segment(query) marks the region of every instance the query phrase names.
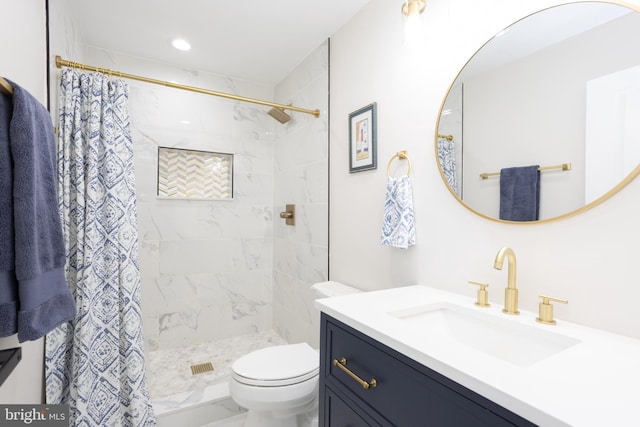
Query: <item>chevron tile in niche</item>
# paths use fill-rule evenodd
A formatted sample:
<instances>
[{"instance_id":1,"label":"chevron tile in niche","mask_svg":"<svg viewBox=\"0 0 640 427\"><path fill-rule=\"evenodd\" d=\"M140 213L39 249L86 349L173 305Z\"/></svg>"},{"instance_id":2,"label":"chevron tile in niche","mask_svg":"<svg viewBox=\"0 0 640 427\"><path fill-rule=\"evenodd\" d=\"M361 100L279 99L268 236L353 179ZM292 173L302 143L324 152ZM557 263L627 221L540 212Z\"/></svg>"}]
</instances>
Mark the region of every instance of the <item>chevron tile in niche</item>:
<instances>
[{"instance_id":1,"label":"chevron tile in niche","mask_svg":"<svg viewBox=\"0 0 640 427\"><path fill-rule=\"evenodd\" d=\"M158 180L157 193L159 197L182 199L231 199L233 195L233 158L232 154L159 147L158 152Z\"/></svg>"}]
</instances>

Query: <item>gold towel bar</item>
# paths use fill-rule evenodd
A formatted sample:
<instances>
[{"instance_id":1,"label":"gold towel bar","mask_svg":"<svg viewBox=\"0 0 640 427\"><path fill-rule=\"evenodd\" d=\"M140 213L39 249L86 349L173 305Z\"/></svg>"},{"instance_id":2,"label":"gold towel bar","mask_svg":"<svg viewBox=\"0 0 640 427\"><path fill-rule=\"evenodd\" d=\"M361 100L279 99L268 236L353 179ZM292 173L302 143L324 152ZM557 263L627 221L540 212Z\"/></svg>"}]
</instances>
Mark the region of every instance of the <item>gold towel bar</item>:
<instances>
[{"instance_id":1,"label":"gold towel bar","mask_svg":"<svg viewBox=\"0 0 640 427\"><path fill-rule=\"evenodd\" d=\"M397 158L401 160L407 160L408 164L408 167L407 176L410 176L411 170L411 163L406 150L405 150L397 152L394 156L392 156L388 163L387 170L387 176L390 177L390 168L392 163L395 158Z\"/></svg>"},{"instance_id":2,"label":"gold towel bar","mask_svg":"<svg viewBox=\"0 0 640 427\"><path fill-rule=\"evenodd\" d=\"M563 171L568 171L572 169L572 164L570 163L563 163L563 164L551 166L539 167L538 170L541 171L552 170L559 169ZM483 179L487 179L492 176L499 176L501 172L494 172L490 173L481 173L480 176Z\"/></svg>"},{"instance_id":3,"label":"gold towel bar","mask_svg":"<svg viewBox=\"0 0 640 427\"><path fill-rule=\"evenodd\" d=\"M437 137L440 138L446 139L448 141L452 141L453 139L453 135L451 135L437 134Z\"/></svg>"}]
</instances>

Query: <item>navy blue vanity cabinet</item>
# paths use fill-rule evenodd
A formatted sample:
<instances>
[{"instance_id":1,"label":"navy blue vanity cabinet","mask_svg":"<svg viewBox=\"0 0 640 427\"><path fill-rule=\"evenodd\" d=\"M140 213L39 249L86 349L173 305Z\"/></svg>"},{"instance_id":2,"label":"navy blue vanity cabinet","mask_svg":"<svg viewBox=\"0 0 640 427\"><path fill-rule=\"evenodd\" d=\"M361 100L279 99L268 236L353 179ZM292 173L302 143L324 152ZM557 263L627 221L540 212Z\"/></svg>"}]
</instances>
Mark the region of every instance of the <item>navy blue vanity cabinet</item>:
<instances>
[{"instance_id":1,"label":"navy blue vanity cabinet","mask_svg":"<svg viewBox=\"0 0 640 427\"><path fill-rule=\"evenodd\" d=\"M535 426L528 421L489 400L335 319L322 312L321 319L320 411L320 427L392 426L405 427L437 426L466 427Z\"/></svg>"},{"instance_id":2,"label":"navy blue vanity cabinet","mask_svg":"<svg viewBox=\"0 0 640 427\"><path fill-rule=\"evenodd\" d=\"M324 395L326 411L324 411L325 416L323 425L327 426L354 427L369 427L374 426L379 427L383 425L379 423L362 409L357 409L357 404L353 402L345 395L341 395L329 387L326 386Z\"/></svg>"}]
</instances>

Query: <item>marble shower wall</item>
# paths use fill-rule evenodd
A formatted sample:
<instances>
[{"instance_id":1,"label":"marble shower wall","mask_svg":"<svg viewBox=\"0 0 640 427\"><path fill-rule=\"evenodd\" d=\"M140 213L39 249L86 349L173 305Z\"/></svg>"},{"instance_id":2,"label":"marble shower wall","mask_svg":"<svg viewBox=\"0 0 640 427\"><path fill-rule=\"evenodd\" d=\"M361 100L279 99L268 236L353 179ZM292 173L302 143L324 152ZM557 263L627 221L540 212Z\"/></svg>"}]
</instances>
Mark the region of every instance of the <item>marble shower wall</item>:
<instances>
[{"instance_id":1,"label":"marble shower wall","mask_svg":"<svg viewBox=\"0 0 640 427\"><path fill-rule=\"evenodd\" d=\"M130 80L130 109L135 152L145 344L147 350L172 348L274 329L289 342L306 341L318 346L318 317L309 288L315 282L328 280L328 41L324 42L276 87L173 66L86 46L77 32L66 1L51 0L51 61L57 53L66 59L164 80L262 99L270 99L321 111L320 118L291 111L292 120L283 125L266 114L269 108ZM234 200L228 201L161 200L156 197L157 146L234 153ZM297 206L297 226L288 228L278 216L288 202ZM52 65L51 100L55 118L60 71Z\"/></svg>"},{"instance_id":2,"label":"marble shower wall","mask_svg":"<svg viewBox=\"0 0 640 427\"><path fill-rule=\"evenodd\" d=\"M274 263L273 272L274 300L274 326L276 331L290 343L306 341L317 348L319 339L319 313L313 306L314 297L309 287L314 283L327 280L328 276L328 101L329 69L329 41L327 40L313 52L274 89L276 102L320 110L321 114L319 118L299 113L291 113L292 120L284 125L277 125L277 136L275 144L274 201ZM285 204L296 204L296 226L287 226L279 217L279 212L284 211Z\"/></svg>"},{"instance_id":3,"label":"marble shower wall","mask_svg":"<svg viewBox=\"0 0 640 427\"><path fill-rule=\"evenodd\" d=\"M272 329L273 201L273 153L275 121L266 114L267 107L135 81L128 81L130 86L130 110L136 169L145 344L147 350L170 348ZM168 200L156 197L158 146L230 153L234 154L234 199L222 201ZM98 49L88 49L86 60L89 64L168 81L261 99L272 99L273 87L175 67Z\"/></svg>"}]
</instances>

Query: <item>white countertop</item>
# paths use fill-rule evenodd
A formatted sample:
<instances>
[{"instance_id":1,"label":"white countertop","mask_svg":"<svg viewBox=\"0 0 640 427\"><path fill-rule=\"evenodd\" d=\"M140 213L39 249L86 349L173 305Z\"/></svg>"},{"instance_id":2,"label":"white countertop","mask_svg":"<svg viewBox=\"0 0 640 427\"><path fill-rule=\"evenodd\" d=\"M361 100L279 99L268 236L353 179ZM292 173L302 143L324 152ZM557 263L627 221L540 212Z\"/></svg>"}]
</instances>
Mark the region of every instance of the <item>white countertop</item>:
<instances>
[{"instance_id":1,"label":"white countertop","mask_svg":"<svg viewBox=\"0 0 640 427\"><path fill-rule=\"evenodd\" d=\"M537 313L522 311L517 317L501 313L502 305L493 304L488 309L474 306L475 299L424 286L417 285L316 300L316 305L323 312L362 332L521 416L541 426L617 426L640 426L640 340L626 337L556 319L558 325L544 325L535 321ZM518 366L472 348L454 343L450 345L433 345L416 325L393 316L390 312L427 304L440 302L453 303L489 316L496 316L578 340L577 344L527 366Z\"/></svg>"}]
</instances>

